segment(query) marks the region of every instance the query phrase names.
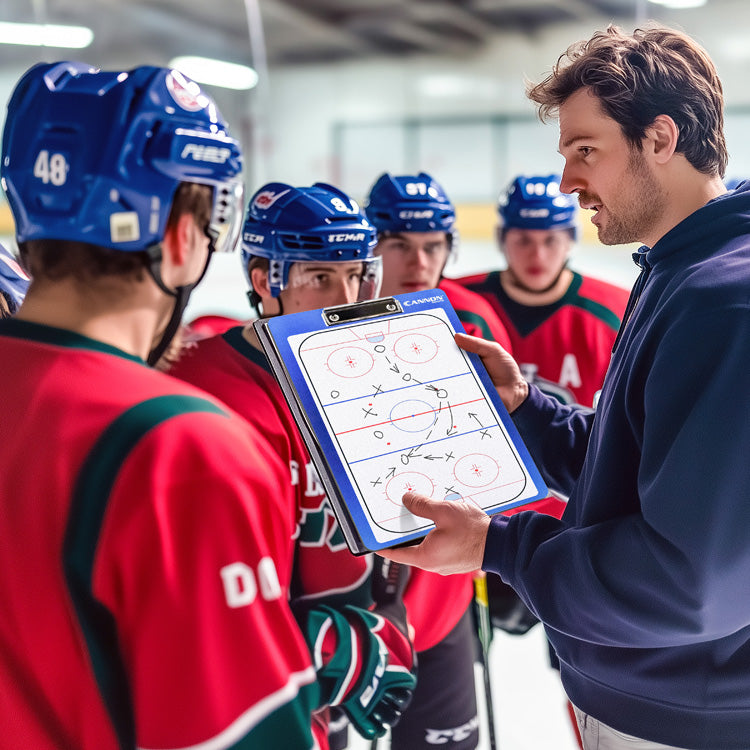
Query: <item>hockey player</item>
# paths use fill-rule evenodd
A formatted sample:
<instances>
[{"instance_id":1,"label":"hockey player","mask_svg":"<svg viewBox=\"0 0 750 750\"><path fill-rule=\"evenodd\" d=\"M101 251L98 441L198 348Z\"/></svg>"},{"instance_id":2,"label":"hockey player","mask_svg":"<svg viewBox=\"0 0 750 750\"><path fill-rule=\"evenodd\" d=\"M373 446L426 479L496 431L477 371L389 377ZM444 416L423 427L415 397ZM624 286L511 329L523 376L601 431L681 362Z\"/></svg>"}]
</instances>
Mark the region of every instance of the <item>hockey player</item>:
<instances>
[{"instance_id":1,"label":"hockey player","mask_svg":"<svg viewBox=\"0 0 750 750\"><path fill-rule=\"evenodd\" d=\"M261 435L209 395L145 366L164 350L192 290L205 271L211 252L235 248L242 218L242 154L211 99L177 72L155 67L104 73L82 63L37 64L22 77L9 101L2 146L2 180L14 217L21 257L33 280L17 317L0 321L3 439L0 451L0 724L5 748L108 750L139 747L164 748L313 747L309 720L318 689L308 649L289 609L287 595L293 524L283 481L285 469Z\"/></svg>"},{"instance_id":2,"label":"hockey player","mask_svg":"<svg viewBox=\"0 0 750 750\"><path fill-rule=\"evenodd\" d=\"M609 364L611 352L628 298L628 290L575 272L568 267L568 261L578 233L577 198L560 193L558 176L517 176L499 202L500 224L497 231L498 242L508 264L505 270L458 279L467 288L480 294L490 303L503 322L511 338L512 352L527 379L563 402L592 406Z\"/></svg>"},{"instance_id":3,"label":"hockey player","mask_svg":"<svg viewBox=\"0 0 750 750\"><path fill-rule=\"evenodd\" d=\"M458 250L458 233L455 227L455 209L443 189L429 174L423 172L416 175L393 176L387 173L381 175L372 187L368 196L366 210L367 216L378 232L377 254L383 258L383 280L381 293L388 296L438 287L443 290L454 308L467 333L499 342L505 349L510 349L510 340L504 327L490 306L478 295L471 293L455 282L442 276L446 265Z\"/></svg>"},{"instance_id":4,"label":"hockey player","mask_svg":"<svg viewBox=\"0 0 750 750\"><path fill-rule=\"evenodd\" d=\"M380 736L397 720L415 685L413 653L407 634L401 595L391 601L384 595L387 572L373 555L354 557L349 551L293 419L259 345L251 324L231 328L223 334L201 340L186 348L172 373L218 396L265 433L290 471L284 484L295 486L298 523L291 600L313 652L321 686L321 711L316 717L316 733L324 745L329 706L343 710L358 732L369 739ZM271 316L375 298L379 284L380 260L373 257L375 232L357 206L344 192L323 183L298 188L284 183L270 183L261 187L249 201L243 233L242 266L251 287L250 300L262 316Z\"/></svg>"},{"instance_id":5,"label":"hockey player","mask_svg":"<svg viewBox=\"0 0 750 750\"><path fill-rule=\"evenodd\" d=\"M419 679L412 703L399 724L392 732L392 747L396 750L408 750L433 747L437 744L453 750L469 750L477 746L479 735L474 674L475 639L471 611L473 587L471 574L444 577L414 568L404 595L410 623L414 626L414 642L419 662ZM451 254L457 252L457 233L454 227L455 209L441 186L429 174L395 176L385 173L371 187L366 208L367 216L378 231L377 253L383 260L383 296L439 288L444 291L468 333L494 340L510 350L510 341L501 322L486 300L441 275Z\"/></svg>"},{"instance_id":6,"label":"hockey player","mask_svg":"<svg viewBox=\"0 0 750 750\"><path fill-rule=\"evenodd\" d=\"M25 295L29 282L28 276L18 263L12 254L0 244L0 318L8 317L16 313Z\"/></svg>"}]
</instances>

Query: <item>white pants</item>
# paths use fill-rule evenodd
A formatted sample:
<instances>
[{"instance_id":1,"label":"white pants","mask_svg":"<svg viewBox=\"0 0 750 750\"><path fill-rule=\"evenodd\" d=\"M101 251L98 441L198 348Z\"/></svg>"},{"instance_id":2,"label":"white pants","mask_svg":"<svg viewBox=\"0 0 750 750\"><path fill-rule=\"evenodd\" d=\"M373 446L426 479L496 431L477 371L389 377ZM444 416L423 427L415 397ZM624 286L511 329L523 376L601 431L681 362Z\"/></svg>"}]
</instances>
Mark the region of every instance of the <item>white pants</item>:
<instances>
[{"instance_id":1,"label":"white pants","mask_svg":"<svg viewBox=\"0 0 750 750\"><path fill-rule=\"evenodd\" d=\"M645 740L623 733L603 723L573 706L578 726L585 750L685 750L676 747Z\"/></svg>"}]
</instances>

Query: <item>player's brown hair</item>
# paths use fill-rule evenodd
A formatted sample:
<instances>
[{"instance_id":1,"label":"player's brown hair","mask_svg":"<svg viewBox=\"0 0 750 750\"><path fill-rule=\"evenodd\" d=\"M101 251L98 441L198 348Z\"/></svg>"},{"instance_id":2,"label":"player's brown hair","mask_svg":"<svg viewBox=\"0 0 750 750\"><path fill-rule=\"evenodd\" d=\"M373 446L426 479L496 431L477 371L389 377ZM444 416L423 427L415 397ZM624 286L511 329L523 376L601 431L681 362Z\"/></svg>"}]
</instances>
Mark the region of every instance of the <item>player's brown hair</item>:
<instances>
[{"instance_id":1,"label":"player's brown hair","mask_svg":"<svg viewBox=\"0 0 750 750\"><path fill-rule=\"evenodd\" d=\"M144 280L149 261L146 252L125 252L76 241L43 239L20 243L19 250L23 263L35 280L44 279L56 282L67 277L74 277L85 283L106 277L121 277L125 280L140 281ZM192 214L199 226L208 225L211 215L213 195L211 186L184 182L176 190L167 224L172 227L183 214Z\"/></svg>"},{"instance_id":2,"label":"player's brown hair","mask_svg":"<svg viewBox=\"0 0 750 750\"><path fill-rule=\"evenodd\" d=\"M631 36L611 24L606 30L597 32L588 40L575 43L559 58L550 75L539 83L527 87L527 96L538 105L539 116L543 121L557 114L561 105L579 89L588 88L597 98L606 114L619 123L625 138L640 150L646 130L661 113L674 119L679 131L677 148L700 173L724 177L728 156L724 133L722 86L714 65L706 51L686 34L657 25L635 30Z\"/></svg>"}]
</instances>

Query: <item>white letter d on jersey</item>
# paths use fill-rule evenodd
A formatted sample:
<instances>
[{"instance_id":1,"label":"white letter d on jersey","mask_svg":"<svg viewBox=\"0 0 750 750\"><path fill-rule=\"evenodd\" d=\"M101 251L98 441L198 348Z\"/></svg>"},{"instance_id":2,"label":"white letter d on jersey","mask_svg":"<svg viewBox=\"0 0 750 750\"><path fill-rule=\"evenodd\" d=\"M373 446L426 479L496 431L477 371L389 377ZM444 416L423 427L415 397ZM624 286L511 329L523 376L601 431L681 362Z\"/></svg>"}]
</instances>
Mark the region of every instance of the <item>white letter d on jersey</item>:
<instances>
[{"instance_id":1,"label":"white letter d on jersey","mask_svg":"<svg viewBox=\"0 0 750 750\"><path fill-rule=\"evenodd\" d=\"M220 569L226 600L229 607L238 608L252 604L258 594L258 579L260 583L261 596L265 601L272 601L282 597L283 591L279 581L274 561L269 557L264 557L259 562L257 568L257 576L251 567L240 561L227 565Z\"/></svg>"},{"instance_id":2,"label":"white letter d on jersey","mask_svg":"<svg viewBox=\"0 0 750 750\"><path fill-rule=\"evenodd\" d=\"M220 573L228 606L232 608L237 608L250 605L255 600L257 593L257 584L253 570L243 562L236 562L221 568Z\"/></svg>"}]
</instances>

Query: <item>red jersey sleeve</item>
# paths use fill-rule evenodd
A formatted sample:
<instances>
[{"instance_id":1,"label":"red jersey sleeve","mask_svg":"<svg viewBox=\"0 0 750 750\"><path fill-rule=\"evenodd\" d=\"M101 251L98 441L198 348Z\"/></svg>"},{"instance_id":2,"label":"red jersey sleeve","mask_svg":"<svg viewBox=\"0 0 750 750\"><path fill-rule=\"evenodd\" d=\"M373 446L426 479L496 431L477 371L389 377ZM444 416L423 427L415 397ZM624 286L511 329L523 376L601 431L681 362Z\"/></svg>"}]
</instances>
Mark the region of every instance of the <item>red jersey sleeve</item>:
<instances>
[{"instance_id":1,"label":"red jersey sleeve","mask_svg":"<svg viewBox=\"0 0 750 750\"><path fill-rule=\"evenodd\" d=\"M251 747L313 747L310 716L317 699L309 653L286 602L293 529L289 509L287 469L258 435L227 415L192 413L174 417L152 429L132 450L116 479L99 538L92 576L93 595L114 617L123 665L132 689L137 746L147 748L182 748L210 743L211 748ZM153 503L131 501L149 491L152 487Z\"/></svg>"}]
</instances>

